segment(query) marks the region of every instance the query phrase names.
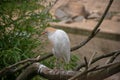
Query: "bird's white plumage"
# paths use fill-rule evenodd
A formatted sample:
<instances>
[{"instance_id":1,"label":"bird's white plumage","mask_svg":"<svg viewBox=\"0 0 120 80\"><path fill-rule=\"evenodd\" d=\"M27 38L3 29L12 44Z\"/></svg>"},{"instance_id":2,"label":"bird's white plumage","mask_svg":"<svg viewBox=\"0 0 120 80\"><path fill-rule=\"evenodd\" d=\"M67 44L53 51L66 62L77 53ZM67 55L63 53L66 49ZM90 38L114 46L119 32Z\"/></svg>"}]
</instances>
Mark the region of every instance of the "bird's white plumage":
<instances>
[{"instance_id":1,"label":"bird's white plumage","mask_svg":"<svg viewBox=\"0 0 120 80\"><path fill-rule=\"evenodd\" d=\"M51 41L54 47L53 48L53 52L56 58L61 59L62 59L67 63L69 63L70 59L70 41L68 35L62 30L57 29L55 32L51 33L48 34L48 37L50 41Z\"/></svg>"}]
</instances>

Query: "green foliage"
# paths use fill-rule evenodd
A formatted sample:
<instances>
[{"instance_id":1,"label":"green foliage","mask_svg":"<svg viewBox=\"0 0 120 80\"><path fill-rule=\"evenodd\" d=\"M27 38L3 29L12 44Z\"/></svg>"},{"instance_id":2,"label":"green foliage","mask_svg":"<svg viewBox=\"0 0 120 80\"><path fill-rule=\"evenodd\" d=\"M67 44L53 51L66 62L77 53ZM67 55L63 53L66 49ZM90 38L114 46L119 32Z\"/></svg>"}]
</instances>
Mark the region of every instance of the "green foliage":
<instances>
[{"instance_id":1,"label":"green foliage","mask_svg":"<svg viewBox=\"0 0 120 80\"><path fill-rule=\"evenodd\" d=\"M0 0L0 69L4 68L5 67L10 65L27 58L34 57L35 55L35 53L33 51L40 43L39 39L37 39L36 35L39 35L43 29L47 26L48 26L47 23L50 18L50 15L46 12L45 7L42 3L45 1L41 0Z\"/></svg>"}]
</instances>

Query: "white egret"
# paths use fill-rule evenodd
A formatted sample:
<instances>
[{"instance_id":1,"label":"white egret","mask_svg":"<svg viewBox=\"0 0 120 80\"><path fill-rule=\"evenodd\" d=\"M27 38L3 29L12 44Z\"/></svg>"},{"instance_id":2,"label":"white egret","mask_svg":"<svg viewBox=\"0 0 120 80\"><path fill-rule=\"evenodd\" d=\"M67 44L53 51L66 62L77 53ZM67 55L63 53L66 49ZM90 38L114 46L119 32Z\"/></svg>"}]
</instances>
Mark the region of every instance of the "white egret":
<instances>
[{"instance_id":1,"label":"white egret","mask_svg":"<svg viewBox=\"0 0 120 80\"><path fill-rule=\"evenodd\" d=\"M68 64L70 60L70 41L68 36L66 32L60 29L56 29L51 27L47 27L42 34L47 34L48 38L52 44L53 46L52 50L54 55L56 58L58 62L63 61L65 61L66 64ZM59 63L56 64L61 65Z\"/></svg>"}]
</instances>

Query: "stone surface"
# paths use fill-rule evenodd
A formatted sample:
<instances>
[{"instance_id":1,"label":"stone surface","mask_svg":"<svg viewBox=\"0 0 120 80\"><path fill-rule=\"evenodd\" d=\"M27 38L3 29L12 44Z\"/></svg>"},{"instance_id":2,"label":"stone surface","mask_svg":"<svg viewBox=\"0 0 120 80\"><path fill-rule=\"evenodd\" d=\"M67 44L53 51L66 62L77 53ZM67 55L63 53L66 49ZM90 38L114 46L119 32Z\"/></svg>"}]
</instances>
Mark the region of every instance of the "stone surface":
<instances>
[{"instance_id":1,"label":"stone surface","mask_svg":"<svg viewBox=\"0 0 120 80\"><path fill-rule=\"evenodd\" d=\"M65 1L61 0L58 0L55 5L54 5L50 11L50 12L52 15L53 16L57 18L58 19L64 20L60 18L63 18L65 16L66 17L67 16L69 18L73 18L79 16L81 16L85 18L88 16L88 12L86 11L85 7L81 1L77 0L69 0Z\"/></svg>"}]
</instances>

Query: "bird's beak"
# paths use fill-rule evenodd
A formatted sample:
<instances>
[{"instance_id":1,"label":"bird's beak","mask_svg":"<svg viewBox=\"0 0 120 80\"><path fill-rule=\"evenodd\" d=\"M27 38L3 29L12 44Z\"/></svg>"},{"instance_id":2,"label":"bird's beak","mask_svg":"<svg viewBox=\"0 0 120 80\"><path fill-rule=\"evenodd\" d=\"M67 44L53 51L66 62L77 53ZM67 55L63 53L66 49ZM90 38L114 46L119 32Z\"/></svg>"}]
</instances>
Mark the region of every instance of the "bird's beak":
<instances>
[{"instance_id":1,"label":"bird's beak","mask_svg":"<svg viewBox=\"0 0 120 80\"><path fill-rule=\"evenodd\" d=\"M46 34L46 31L44 31L40 34L42 35Z\"/></svg>"}]
</instances>

